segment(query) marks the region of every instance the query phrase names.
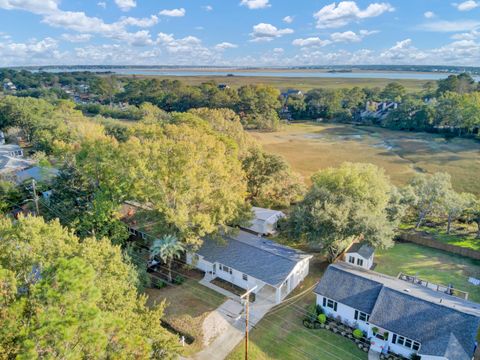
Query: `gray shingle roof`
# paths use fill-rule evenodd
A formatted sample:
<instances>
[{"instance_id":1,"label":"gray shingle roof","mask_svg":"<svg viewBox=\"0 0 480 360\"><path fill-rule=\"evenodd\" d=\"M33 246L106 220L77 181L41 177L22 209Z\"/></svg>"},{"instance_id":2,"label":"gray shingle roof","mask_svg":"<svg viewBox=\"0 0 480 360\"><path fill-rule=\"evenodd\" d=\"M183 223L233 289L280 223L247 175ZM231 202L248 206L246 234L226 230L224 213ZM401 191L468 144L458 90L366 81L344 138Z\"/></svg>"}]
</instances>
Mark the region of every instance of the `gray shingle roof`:
<instances>
[{"instance_id":1,"label":"gray shingle roof","mask_svg":"<svg viewBox=\"0 0 480 360\"><path fill-rule=\"evenodd\" d=\"M366 313L371 314L378 296L382 288L382 284L375 281L357 276L335 266L329 266L321 279L314 292L321 295L342 303Z\"/></svg>"},{"instance_id":2,"label":"gray shingle roof","mask_svg":"<svg viewBox=\"0 0 480 360\"><path fill-rule=\"evenodd\" d=\"M339 302L370 314L370 323L421 343L419 354L444 357L453 360L470 360L473 355L477 331L480 325L479 304L463 300L391 277L371 271L353 267L345 263L339 263L329 266L314 292Z\"/></svg>"},{"instance_id":3,"label":"gray shingle roof","mask_svg":"<svg viewBox=\"0 0 480 360\"><path fill-rule=\"evenodd\" d=\"M426 355L440 356L456 360L471 359L475 346L475 338L480 321L478 317L460 312L456 310L420 299L404 293L383 286L370 317L371 323L401 335L420 342L422 347L419 353Z\"/></svg>"},{"instance_id":4,"label":"gray shingle roof","mask_svg":"<svg viewBox=\"0 0 480 360\"><path fill-rule=\"evenodd\" d=\"M218 262L262 281L275 287L282 284L286 279L298 262L310 256L304 253L288 247L280 245L270 240L252 235L241 230L237 236L225 235L223 243L214 239L206 238L197 253L205 258L208 262Z\"/></svg>"},{"instance_id":5,"label":"gray shingle roof","mask_svg":"<svg viewBox=\"0 0 480 360\"><path fill-rule=\"evenodd\" d=\"M367 259L371 257L375 251L374 248L366 243L355 243L345 252L348 253L357 253L363 257Z\"/></svg>"}]
</instances>

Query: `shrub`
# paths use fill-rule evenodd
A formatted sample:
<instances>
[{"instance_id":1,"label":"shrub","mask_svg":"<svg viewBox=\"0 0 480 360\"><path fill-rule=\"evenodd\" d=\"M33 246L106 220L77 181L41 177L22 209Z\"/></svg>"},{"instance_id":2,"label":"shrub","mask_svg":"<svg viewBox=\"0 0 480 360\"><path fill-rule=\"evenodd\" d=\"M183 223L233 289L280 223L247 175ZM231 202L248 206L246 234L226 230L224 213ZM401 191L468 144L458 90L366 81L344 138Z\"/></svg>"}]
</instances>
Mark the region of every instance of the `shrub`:
<instances>
[{"instance_id":1,"label":"shrub","mask_svg":"<svg viewBox=\"0 0 480 360\"><path fill-rule=\"evenodd\" d=\"M355 329L353 332L353 336L357 339L361 339L363 336L363 331L359 329Z\"/></svg>"},{"instance_id":2,"label":"shrub","mask_svg":"<svg viewBox=\"0 0 480 360\"><path fill-rule=\"evenodd\" d=\"M420 360L421 358L420 356L416 354L412 354L410 357L411 360Z\"/></svg>"},{"instance_id":3,"label":"shrub","mask_svg":"<svg viewBox=\"0 0 480 360\"><path fill-rule=\"evenodd\" d=\"M167 285L166 282L160 279L155 279L153 282L154 287L158 288L159 289L160 289L166 286Z\"/></svg>"},{"instance_id":4,"label":"shrub","mask_svg":"<svg viewBox=\"0 0 480 360\"><path fill-rule=\"evenodd\" d=\"M178 275L174 278L173 283L179 285L180 285L184 283L185 282L185 278L183 276L179 275Z\"/></svg>"},{"instance_id":5,"label":"shrub","mask_svg":"<svg viewBox=\"0 0 480 360\"><path fill-rule=\"evenodd\" d=\"M318 322L321 324L325 324L327 319L325 314L319 314L317 318Z\"/></svg>"},{"instance_id":6,"label":"shrub","mask_svg":"<svg viewBox=\"0 0 480 360\"><path fill-rule=\"evenodd\" d=\"M314 302L314 304L309 305L307 309L307 312L310 314L316 315L314 316L316 317L318 313L317 305Z\"/></svg>"}]
</instances>

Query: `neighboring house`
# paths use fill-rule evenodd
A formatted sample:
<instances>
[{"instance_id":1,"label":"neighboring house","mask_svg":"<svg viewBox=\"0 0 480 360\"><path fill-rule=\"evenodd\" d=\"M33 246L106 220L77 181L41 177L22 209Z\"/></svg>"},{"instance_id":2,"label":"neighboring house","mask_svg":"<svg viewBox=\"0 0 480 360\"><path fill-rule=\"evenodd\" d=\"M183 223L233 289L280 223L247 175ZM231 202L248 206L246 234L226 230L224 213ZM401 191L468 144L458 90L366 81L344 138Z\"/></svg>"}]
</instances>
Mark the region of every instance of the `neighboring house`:
<instances>
[{"instance_id":1,"label":"neighboring house","mask_svg":"<svg viewBox=\"0 0 480 360\"><path fill-rule=\"evenodd\" d=\"M261 289L263 293L270 293L277 304L289 294L309 273L309 263L312 256L297 250L281 245L270 240L253 235L244 231L240 231L235 235L223 235L221 240L205 238L203 244L197 252L187 254L187 263L203 271L212 278L220 278L244 289L252 289L256 286L253 292L257 294Z\"/></svg>"},{"instance_id":2,"label":"neighboring house","mask_svg":"<svg viewBox=\"0 0 480 360\"><path fill-rule=\"evenodd\" d=\"M395 102L381 102L367 101L365 108L365 110L360 113L361 118L372 118L382 120L387 116L389 111L397 109L399 104Z\"/></svg>"},{"instance_id":3,"label":"neighboring house","mask_svg":"<svg viewBox=\"0 0 480 360\"><path fill-rule=\"evenodd\" d=\"M416 354L423 360L471 360L476 348L476 338L480 323L480 305L419 285L340 262L329 266L316 288L317 304L321 306L325 313L349 325L363 330L371 341L372 350L385 352L390 351L406 357Z\"/></svg>"},{"instance_id":4,"label":"neighboring house","mask_svg":"<svg viewBox=\"0 0 480 360\"><path fill-rule=\"evenodd\" d=\"M24 181L33 179L38 182L44 182L44 183L52 181L59 173L59 170L55 168L42 167L38 166L33 166L23 170L18 171L16 174L16 179L17 183L23 183Z\"/></svg>"},{"instance_id":5,"label":"neighboring house","mask_svg":"<svg viewBox=\"0 0 480 360\"><path fill-rule=\"evenodd\" d=\"M0 173L11 173L25 168L31 166L34 162L31 160L23 158L23 149L19 145L11 144L2 144L0 147Z\"/></svg>"},{"instance_id":6,"label":"neighboring house","mask_svg":"<svg viewBox=\"0 0 480 360\"><path fill-rule=\"evenodd\" d=\"M356 243L351 245L349 249L345 252L344 257L345 261L353 265L358 265L356 266L362 267L368 270L373 267L374 253L374 248L368 244L364 242Z\"/></svg>"},{"instance_id":7,"label":"neighboring house","mask_svg":"<svg viewBox=\"0 0 480 360\"><path fill-rule=\"evenodd\" d=\"M5 79L3 83L3 90L7 92L15 92L17 89L15 85L8 79Z\"/></svg>"},{"instance_id":8,"label":"neighboring house","mask_svg":"<svg viewBox=\"0 0 480 360\"><path fill-rule=\"evenodd\" d=\"M300 90L294 89L289 89L281 93L281 95L280 95L285 101L287 100L289 96L302 96L303 94Z\"/></svg>"},{"instance_id":9,"label":"neighboring house","mask_svg":"<svg viewBox=\"0 0 480 360\"><path fill-rule=\"evenodd\" d=\"M218 87L218 89L223 90L229 89L230 87L229 85L225 84L221 83L223 84L219 84Z\"/></svg>"},{"instance_id":10,"label":"neighboring house","mask_svg":"<svg viewBox=\"0 0 480 360\"><path fill-rule=\"evenodd\" d=\"M268 235L272 234L276 232L277 223L280 219L285 217L284 213L280 211L257 207L251 207L254 214L254 218L249 224L248 226L241 226L246 230L253 232L260 235Z\"/></svg>"}]
</instances>

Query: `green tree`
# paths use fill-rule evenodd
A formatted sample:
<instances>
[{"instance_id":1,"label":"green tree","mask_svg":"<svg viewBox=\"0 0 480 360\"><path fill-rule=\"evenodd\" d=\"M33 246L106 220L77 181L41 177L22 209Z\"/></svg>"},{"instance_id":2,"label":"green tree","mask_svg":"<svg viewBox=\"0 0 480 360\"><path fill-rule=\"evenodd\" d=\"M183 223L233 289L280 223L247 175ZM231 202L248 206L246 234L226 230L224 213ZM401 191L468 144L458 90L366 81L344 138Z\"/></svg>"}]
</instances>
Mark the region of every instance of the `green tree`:
<instances>
[{"instance_id":1,"label":"green tree","mask_svg":"<svg viewBox=\"0 0 480 360\"><path fill-rule=\"evenodd\" d=\"M447 234L450 234L452 221L456 220L465 212L469 205L471 198L471 194L465 193L458 193L452 189L446 193L442 204L444 211L447 216Z\"/></svg>"},{"instance_id":2,"label":"green tree","mask_svg":"<svg viewBox=\"0 0 480 360\"><path fill-rule=\"evenodd\" d=\"M438 172L432 175L417 174L410 183L413 195L412 202L413 207L415 210L417 219L416 222L416 228L420 227L428 216L441 213L442 209L442 204L445 203L447 195L452 191L451 176L447 173Z\"/></svg>"},{"instance_id":3,"label":"green tree","mask_svg":"<svg viewBox=\"0 0 480 360\"><path fill-rule=\"evenodd\" d=\"M306 241L322 248L328 254L328 258L331 262L356 239L363 239L376 247L391 247L395 228L397 224L393 216L391 197L392 189L389 179L382 170L371 164L358 164L346 163L338 168L329 168L312 175L313 186L307 193L304 200L294 208L288 220L287 233L294 238Z\"/></svg>"},{"instance_id":4,"label":"green tree","mask_svg":"<svg viewBox=\"0 0 480 360\"><path fill-rule=\"evenodd\" d=\"M172 282L172 263L175 259L179 259L185 250L184 245L178 241L177 237L173 235L166 235L159 239L155 239L152 244L150 248L150 260L152 260L157 256L166 264L168 272L167 274L169 282Z\"/></svg>"},{"instance_id":5,"label":"green tree","mask_svg":"<svg viewBox=\"0 0 480 360\"><path fill-rule=\"evenodd\" d=\"M392 82L388 84L387 84L380 94L380 97L385 101L390 101L401 102L406 93L406 90L404 86L396 82Z\"/></svg>"},{"instance_id":6,"label":"green tree","mask_svg":"<svg viewBox=\"0 0 480 360\"><path fill-rule=\"evenodd\" d=\"M238 89L239 102L236 107L236 109L244 124L248 128L254 128L264 130L274 131L278 129L280 122L277 111L280 109L281 105L279 98L280 93L279 90L267 85L245 85Z\"/></svg>"},{"instance_id":7,"label":"green tree","mask_svg":"<svg viewBox=\"0 0 480 360\"><path fill-rule=\"evenodd\" d=\"M246 175L247 183L248 199L256 206L264 207L285 208L297 201L302 197L305 189L301 177L292 171L290 167L286 161L278 155L268 154L257 148L252 148L242 160L242 166Z\"/></svg>"},{"instance_id":8,"label":"green tree","mask_svg":"<svg viewBox=\"0 0 480 360\"><path fill-rule=\"evenodd\" d=\"M146 307L146 297L136 294L137 275L132 265L124 261L120 248L112 245L108 239L97 240L92 238L80 240L56 221L47 223L41 218L21 217L15 222L4 218L0 219L0 308L0 318L2 325L0 332L0 349L8 351L9 357L24 359L67 357L72 359L97 358L175 359L178 355L178 340L160 325L164 304L150 309Z\"/></svg>"}]
</instances>

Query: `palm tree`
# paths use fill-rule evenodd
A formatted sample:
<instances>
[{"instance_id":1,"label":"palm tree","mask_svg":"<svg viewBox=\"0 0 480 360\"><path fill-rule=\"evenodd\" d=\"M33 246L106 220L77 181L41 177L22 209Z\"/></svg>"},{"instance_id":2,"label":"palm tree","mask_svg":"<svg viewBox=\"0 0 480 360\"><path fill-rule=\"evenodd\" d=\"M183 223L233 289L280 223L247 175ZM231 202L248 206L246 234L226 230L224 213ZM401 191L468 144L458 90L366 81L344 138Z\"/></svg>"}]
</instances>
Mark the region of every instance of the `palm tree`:
<instances>
[{"instance_id":1,"label":"palm tree","mask_svg":"<svg viewBox=\"0 0 480 360\"><path fill-rule=\"evenodd\" d=\"M150 260L152 260L157 256L165 263L168 269L168 281L172 283L172 273L171 269L173 260L176 258L180 258L185 249L184 245L178 241L177 237L173 235L166 235L161 238L155 240L150 248Z\"/></svg>"}]
</instances>

